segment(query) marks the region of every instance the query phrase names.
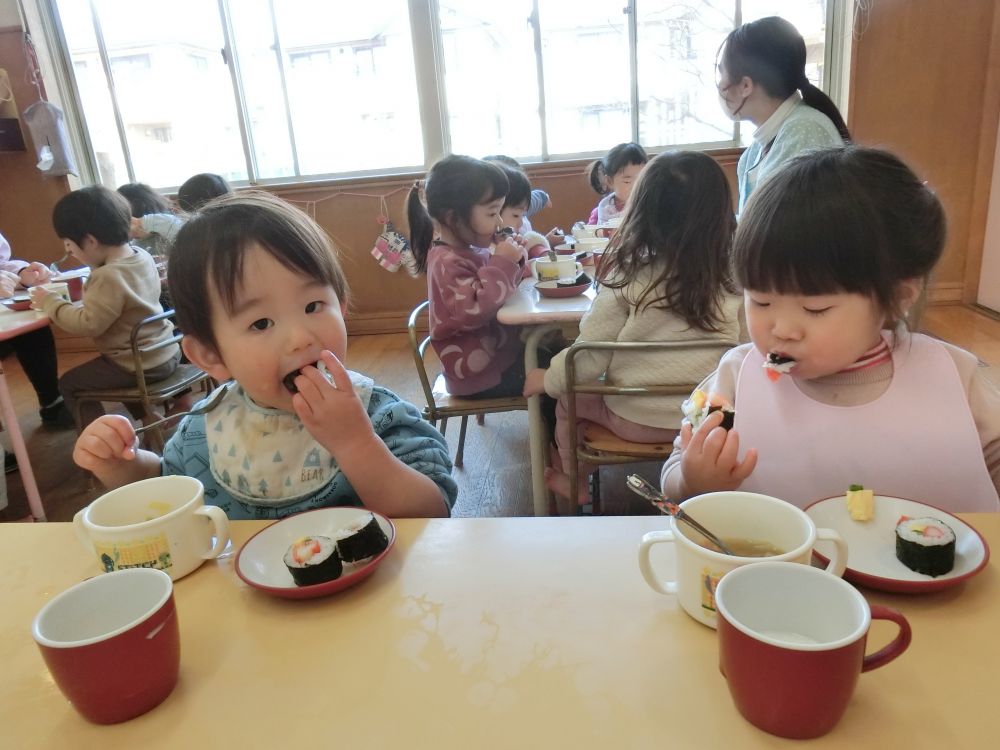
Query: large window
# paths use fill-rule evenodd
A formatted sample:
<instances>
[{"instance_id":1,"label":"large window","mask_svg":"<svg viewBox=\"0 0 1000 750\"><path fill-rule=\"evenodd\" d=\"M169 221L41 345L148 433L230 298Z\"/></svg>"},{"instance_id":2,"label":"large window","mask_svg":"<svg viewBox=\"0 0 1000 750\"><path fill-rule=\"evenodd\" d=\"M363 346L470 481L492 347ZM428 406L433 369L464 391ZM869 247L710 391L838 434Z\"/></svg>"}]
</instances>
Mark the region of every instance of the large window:
<instances>
[{"instance_id":1,"label":"large window","mask_svg":"<svg viewBox=\"0 0 1000 750\"><path fill-rule=\"evenodd\" d=\"M652 151L669 146L735 146L748 136L722 114L715 89L715 58L723 38L737 24L768 15L782 15L796 25L807 41L809 77L822 88L833 45L828 42L828 5L841 0L604 0L380 0L361 4L340 0L175 0L166 7L160 0L51 0L62 34L95 179L111 187L134 179L169 189L196 172L215 171L235 183L291 181L330 176L421 170L447 151L477 155L504 153L529 162L601 154L618 142L636 139Z\"/></svg>"}]
</instances>

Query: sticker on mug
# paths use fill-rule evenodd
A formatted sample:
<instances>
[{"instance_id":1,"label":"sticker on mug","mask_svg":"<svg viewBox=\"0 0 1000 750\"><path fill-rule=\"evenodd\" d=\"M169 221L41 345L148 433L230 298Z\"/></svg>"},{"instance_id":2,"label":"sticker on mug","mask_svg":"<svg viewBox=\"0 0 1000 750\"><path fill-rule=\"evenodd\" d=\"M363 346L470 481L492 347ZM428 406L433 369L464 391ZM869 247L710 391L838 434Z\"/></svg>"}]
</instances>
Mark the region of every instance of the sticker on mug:
<instances>
[{"instance_id":1,"label":"sticker on mug","mask_svg":"<svg viewBox=\"0 0 1000 750\"><path fill-rule=\"evenodd\" d=\"M120 545L114 542L94 542L94 548L100 560L105 572L133 568L153 568L168 571L172 564L170 549L166 534L162 533L155 536L143 538Z\"/></svg>"},{"instance_id":2,"label":"sticker on mug","mask_svg":"<svg viewBox=\"0 0 1000 750\"><path fill-rule=\"evenodd\" d=\"M712 615L716 615L715 593L718 583L724 573L711 571L707 568L703 568L700 575L701 607Z\"/></svg>"}]
</instances>

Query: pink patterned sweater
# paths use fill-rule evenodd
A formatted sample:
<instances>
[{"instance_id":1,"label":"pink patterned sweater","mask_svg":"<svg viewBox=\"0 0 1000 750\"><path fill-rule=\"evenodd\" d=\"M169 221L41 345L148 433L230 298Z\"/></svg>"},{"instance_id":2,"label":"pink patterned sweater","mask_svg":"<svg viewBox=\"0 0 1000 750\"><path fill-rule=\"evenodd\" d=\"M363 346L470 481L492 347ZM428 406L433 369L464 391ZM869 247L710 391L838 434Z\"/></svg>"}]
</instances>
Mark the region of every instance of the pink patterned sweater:
<instances>
[{"instance_id":1,"label":"pink patterned sweater","mask_svg":"<svg viewBox=\"0 0 1000 750\"><path fill-rule=\"evenodd\" d=\"M442 244L436 244L429 250L427 268L430 331L432 344L440 359L449 392L454 395L471 395L493 387L500 382L501 373L513 364L523 351L518 328L501 325L496 319L497 312L514 293L522 274L522 265L505 258L490 255L488 248L455 248Z\"/></svg>"}]
</instances>

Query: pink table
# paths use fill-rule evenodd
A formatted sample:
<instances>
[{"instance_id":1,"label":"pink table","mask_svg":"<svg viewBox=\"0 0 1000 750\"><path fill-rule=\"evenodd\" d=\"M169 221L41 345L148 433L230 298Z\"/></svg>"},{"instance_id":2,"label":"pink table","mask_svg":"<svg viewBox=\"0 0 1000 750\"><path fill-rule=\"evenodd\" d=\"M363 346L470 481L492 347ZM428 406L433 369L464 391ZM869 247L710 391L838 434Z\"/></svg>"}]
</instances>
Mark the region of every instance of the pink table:
<instances>
[{"instance_id":1,"label":"pink table","mask_svg":"<svg viewBox=\"0 0 1000 750\"><path fill-rule=\"evenodd\" d=\"M33 521L45 521L46 517L12 400L6 382L2 361L0 359L0 410L4 424L10 435ZM0 305L0 342L49 325L49 318L45 313L33 310L12 311Z\"/></svg>"},{"instance_id":2,"label":"pink table","mask_svg":"<svg viewBox=\"0 0 1000 750\"><path fill-rule=\"evenodd\" d=\"M501 324L524 326L527 332L525 339L525 367L527 371L537 367L537 349L542 336L563 324L578 325L583 316L590 308L596 294L593 288L588 289L585 294L568 298L542 298L534 287L537 280L530 278L521 282L515 293L498 312L497 319ZM544 470L547 463L547 444L542 417L539 396L528 397L529 437L534 511L536 516L548 515L548 493L544 483Z\"/></svg>"}]
</instances>

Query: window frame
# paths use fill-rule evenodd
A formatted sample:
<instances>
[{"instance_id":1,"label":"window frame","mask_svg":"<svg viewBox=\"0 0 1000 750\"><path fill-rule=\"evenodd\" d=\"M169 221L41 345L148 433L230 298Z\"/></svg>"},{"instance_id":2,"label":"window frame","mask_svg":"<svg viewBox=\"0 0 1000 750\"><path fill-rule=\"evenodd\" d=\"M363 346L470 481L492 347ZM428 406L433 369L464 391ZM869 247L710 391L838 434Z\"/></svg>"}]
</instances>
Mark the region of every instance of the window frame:
<instances>
[{"instance_id":1,"label":"window frame","mask_svg":"<svg viewBox=\"0 0 1000 750\"><path fill-rule=\"evenodd\" d=\"M273 0L268 3L294 175L271 178L259 176L246 99L243 90L230 10L230 0L217 0L223 37L222 57L229 71L248 179L231 181L233 185L298 186L420 174L451 151L440 20L439 0L407 0L424 158L424 164L400 165L378 169L301 174L287 83L285 61ZM63 106L72 141L76 149L83 183L100 185L100 175L69 48L55 0L34 0L32 18L39 20L53 68L51 72ZM846 115L846 97L849 85L851 42L849 27L853 0L826 0L823 89ZM528 166L569 164L603 155L603 150L550 154L548 148L541 26L539 20L539 0L533 0L528 23L532 29L538 85L538 102L541 154L518 156L519 161ZM637 7L643 0L625 0L622 9L628 34L631 137L638 142L640 129ZM137 179L111 70L112 62L105 44L94 0L89 0L102 69L108 83L113 113L130 182ZM669 147L703 151L722 156L741 151L739 123L734 123L731 140L694 143L660 144L648 146L652 153ZM743 0L734 0L734 27L741 25ZM154 186L170 193L178 186Z\"/></svg>"}]
</instances>

